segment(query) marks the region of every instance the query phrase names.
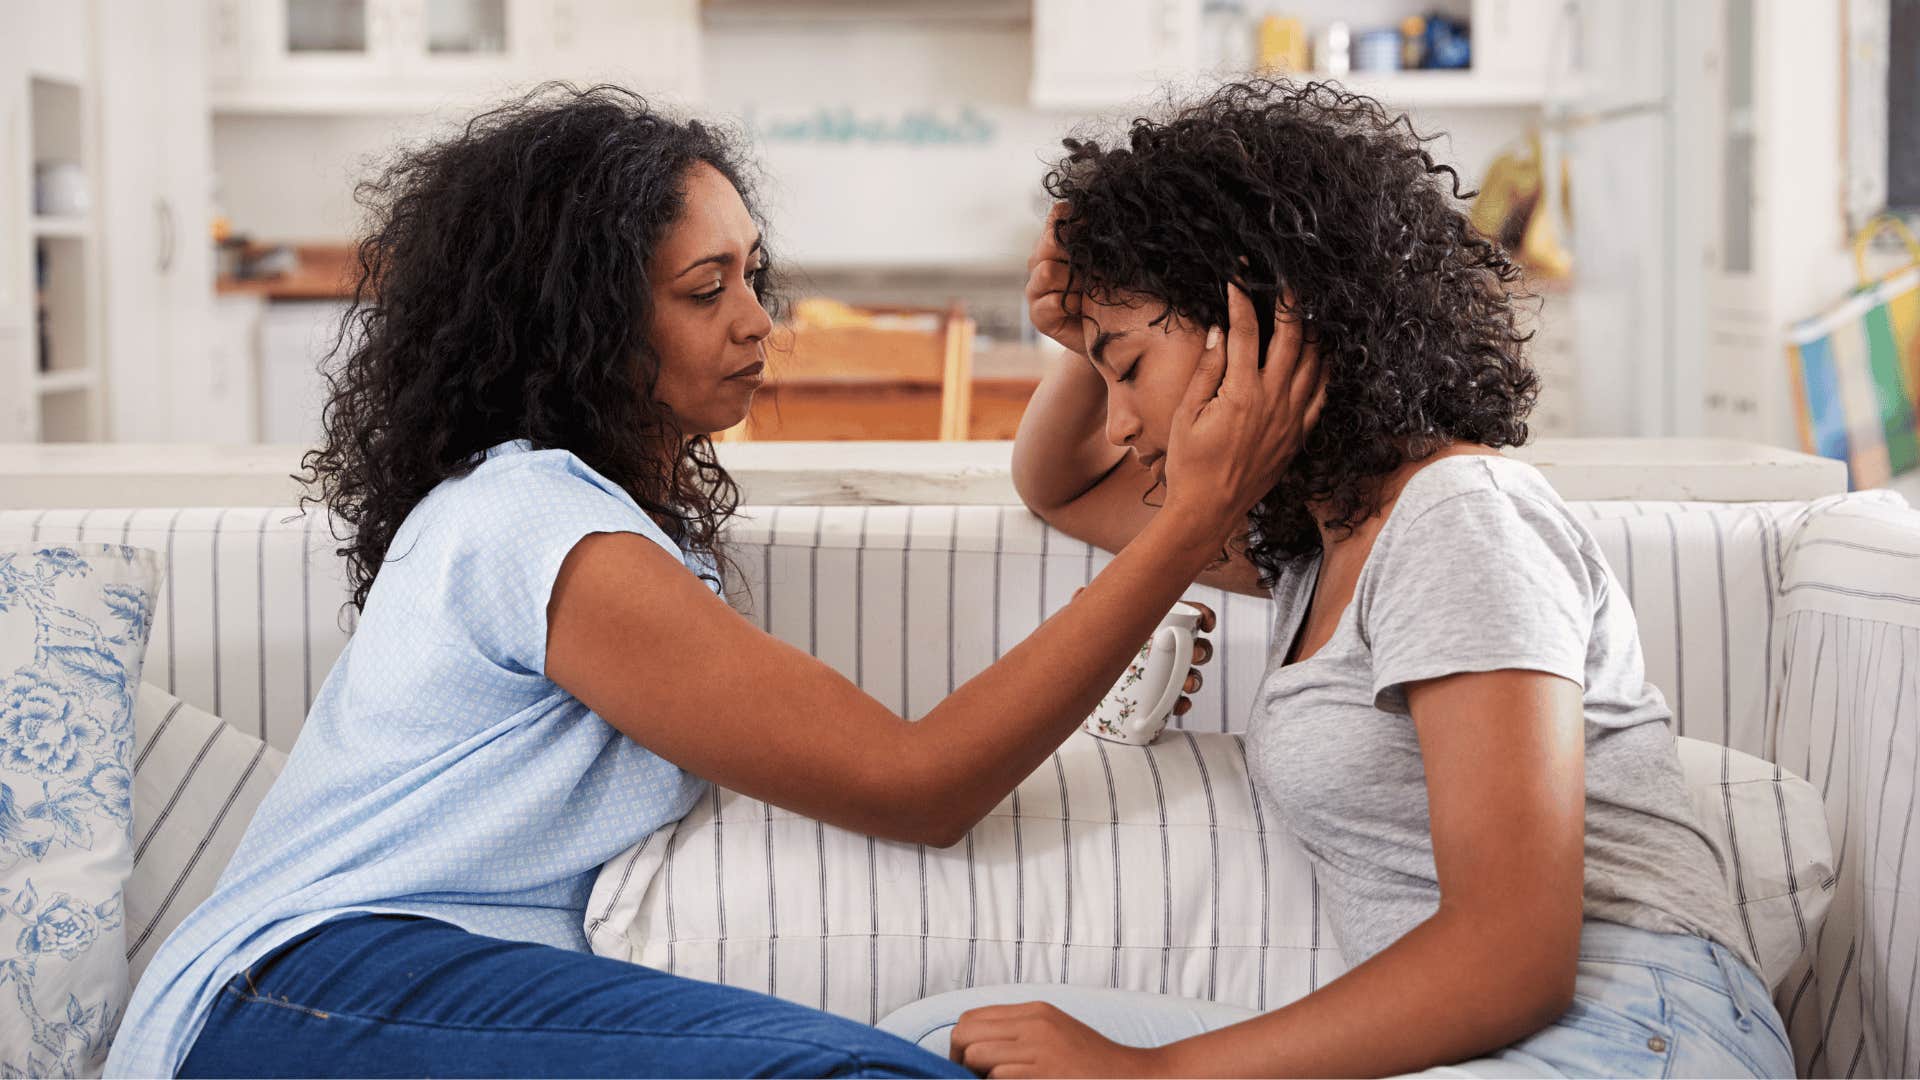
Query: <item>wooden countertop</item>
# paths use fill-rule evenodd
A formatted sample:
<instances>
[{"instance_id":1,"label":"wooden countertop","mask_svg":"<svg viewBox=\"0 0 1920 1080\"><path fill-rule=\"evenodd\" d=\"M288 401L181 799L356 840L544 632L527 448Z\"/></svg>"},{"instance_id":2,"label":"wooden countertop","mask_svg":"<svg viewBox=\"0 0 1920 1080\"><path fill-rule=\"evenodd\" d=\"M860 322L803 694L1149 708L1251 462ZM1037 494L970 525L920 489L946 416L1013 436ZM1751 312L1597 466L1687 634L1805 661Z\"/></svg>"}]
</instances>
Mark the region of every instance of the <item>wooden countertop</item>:
<instances>
[{"instance_id":1,"label":"wooden countertop","mask_svg":"<svg viewBox=\"0 0 1920 1080\"><path fill-rule=\"evenodd\" d=\"M264 278L239 279L224 275L216 280L215 290L218 295L253 295L269 300L342 300L351 299L354 279L352 272L353 248L347 245L311 244L294 246L300 267L290 273Z\"/></svg>"}]
</instances>

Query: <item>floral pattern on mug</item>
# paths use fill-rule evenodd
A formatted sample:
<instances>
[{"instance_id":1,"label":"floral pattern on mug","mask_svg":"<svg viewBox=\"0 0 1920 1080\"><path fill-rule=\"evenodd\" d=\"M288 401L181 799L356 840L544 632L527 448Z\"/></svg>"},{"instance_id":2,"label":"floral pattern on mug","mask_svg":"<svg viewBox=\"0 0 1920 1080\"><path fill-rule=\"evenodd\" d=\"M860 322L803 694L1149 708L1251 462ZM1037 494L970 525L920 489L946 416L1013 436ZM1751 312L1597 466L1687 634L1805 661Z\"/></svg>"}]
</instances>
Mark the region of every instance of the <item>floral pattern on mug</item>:
<instances>
[{"instance_id":1,"label":"floral pattern on mug","mask_svg":"<svg viewBox=\"0 0 1920 1080\"><path fill-rule=\"evenodd\" d=\"M1090 733L1128 744L1151 742L1151 738L1142 741L1137 734L1128 730L1125 725L1142 712L1141 699L1134 690L1144 680L1153 650L1153 640L1149 639L1140 648L1119 679L1084 725Z\"/></svg>"}]
</instances>

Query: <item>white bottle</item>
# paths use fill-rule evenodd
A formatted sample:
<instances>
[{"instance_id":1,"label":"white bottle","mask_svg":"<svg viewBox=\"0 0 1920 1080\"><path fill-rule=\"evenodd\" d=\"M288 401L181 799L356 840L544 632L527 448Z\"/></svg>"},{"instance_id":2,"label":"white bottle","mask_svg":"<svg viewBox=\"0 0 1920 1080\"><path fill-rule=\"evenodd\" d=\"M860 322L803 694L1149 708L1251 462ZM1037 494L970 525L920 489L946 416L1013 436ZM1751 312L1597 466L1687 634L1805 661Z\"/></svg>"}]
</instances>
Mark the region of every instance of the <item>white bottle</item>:
<instances>
[{"instance_id":1,"label":"white bottle","mask_svg":"<svg viewBox=\"0 0 1920 1080\"><path fill-rule=\"evenodd\" d=\"M1346 76L1351 69L1351 32L1346 22L1336 21L1328 25L1322 35L1316 53L1316 66L1319 73L1335 76Z\"/></svg>"},{"instance_id":2,"label":"white bottle","mask_svg":"<svg viewBox=\"0 0 1920 1080\"><path fill-rule=\"evenodd\" d=\"M1243 75L1253 67L1253 33L1244 0L1207 0L1202 13L1202 62L1204 70L1231 78Z\"/></svg>"}]
</instances>

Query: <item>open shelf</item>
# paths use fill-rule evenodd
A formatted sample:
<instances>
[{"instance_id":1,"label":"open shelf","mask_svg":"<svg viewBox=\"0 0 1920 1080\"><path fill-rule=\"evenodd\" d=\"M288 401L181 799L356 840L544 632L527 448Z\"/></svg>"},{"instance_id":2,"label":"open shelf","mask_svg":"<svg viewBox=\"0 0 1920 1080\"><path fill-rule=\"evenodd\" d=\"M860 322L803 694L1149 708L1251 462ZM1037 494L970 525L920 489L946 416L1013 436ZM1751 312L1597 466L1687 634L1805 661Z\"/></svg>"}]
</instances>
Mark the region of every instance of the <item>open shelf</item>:
<instances>
[{"instance_id":1,"label":"open shelf","mask_svg":"<svg viewBox=\"0 0 1920 1080\"><path fill-rule=\"evenodd\" d=\"M77 216L62 217L37 215L32 218L31 231L33 236L43 238L83 238L91 235L92 229L89 217Z\"/></svg>"},{"instance_id":2,"label":"open shelf","mask_svg":"<svg viewBox=\"0 0 1920 1080\"><path fill-rule=\"evenodd\" d=\"M17 288L0 288L20 304L0 317L18 326L0 351L0 383L17 388L16 400L0 403L0 441L82 442L99 438L105 426L106 375L102 355L102 293L100 181L100 150L94 117L94 60L86 47L91 4L37 4L51 20L41 25L49 50L12 66L13 77L23 77L24 95L13 115L13 154L7 156L0 189L15 192L26 218L8 238L7 262L26 271Z\"/></svg>"},{"instance_id":3,"label":"open shelf","mask_svg":"<svg viewBox=\"0 0 1920 1080\"><path fill-rule=\"evenodd\" d=\"M1470 69L1453 70L1419 69L1388 72L1353 72L1338 76L1319 72L1283 73L1286 78L1299 83L1328 82L1377 100L1392 108L1484 108L1537 109L1577 99L1584 88L1572 77L1549 80L1543 77L1479 73ZM1066 111L1113 108L1125 95L1078 87L1036 83L1029 94L1036 108ZM1252 72L1216 73L1211 79L1248 77ZM1140 100L1154 100L1155 91L1142 89Z\"/></svg>"},{"instance_id":4,"label":"open shelf","mask_svg":"<svg viewBox=\"0 0 1920 1080\"><path fill-rule=\"evenodd\" d=\"M1578 92L1570 79L1549 87L1545 79L1483 74L1469 70L1418 70L1395 72L1355 72L1332 80L1351 90L1394 105L1440 107L1537 107L1548 103L1550 91L1555 98L1564 100Z\"/></svg>"},{"instance_id":5,"label":"open shelf","mask_svg":"<svg viewBox=\"0 0 1920 1080\"><path fill-rule=\"evenodd\" d=\"M78 392L44 395L40 397L40 415L39 428L41 440L47 442L87 442L98 438L92 395Z\"/></svg>"},{"instance_id":6,"label":"open shelf","mask_svg":"<svg viewBox=\"0 0 1920 1080\"><path fill-rule=\"evenodd\" d=\"M97 372L88 369L63 371L41 372L36 377L35 383L38 393L45 395L92 389L98 384Z\"/></svg>"},{"instance_id":7,"label":"open shelf","mask_svg":"<svg viewBox=\"0 0 1920 1080\"><path fill-rule=\"evenodd\" d=\"M76 235L54 235L36 239L36 273L46 321L44 338L47 354L38 357L37 371L42 374L64 374L91 369L90 296L91 283L87 263L90 244Z\"/></svg>"}]
</instances>

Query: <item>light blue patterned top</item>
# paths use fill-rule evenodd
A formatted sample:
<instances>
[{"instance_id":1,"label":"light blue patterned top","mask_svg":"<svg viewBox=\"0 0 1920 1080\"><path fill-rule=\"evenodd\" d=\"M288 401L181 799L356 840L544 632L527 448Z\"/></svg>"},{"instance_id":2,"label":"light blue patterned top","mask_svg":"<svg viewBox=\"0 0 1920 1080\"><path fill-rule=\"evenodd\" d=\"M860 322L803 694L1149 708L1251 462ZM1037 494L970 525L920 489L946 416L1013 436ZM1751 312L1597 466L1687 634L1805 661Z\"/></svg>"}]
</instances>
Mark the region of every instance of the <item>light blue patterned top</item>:
<instances>
[{"instance_id":1,"label":"light blue patterned top","mask_svg":"<svg viewBox=\"0 0 1920 1080\"><path fill-rule=\"evenodd\" d=\"M583 912L599 865L687 813L707 785L624 736L545 676L546 605L561 562L581 537L599 532L632 532L654 539L696 573L714 578L711 559L684 555L626 493L566 451L534 451L521 441L494 448L470 475L441 483L411 512L395 535L352 640L322 687L282 774L260 807L212 895L167 938L136 987L106 1067L108 1076L172 1076L184 1060L216 995L230 979L280 944L330 917L347 912L407 912L439 918L477 933L586 951Z\"/></svg>"}]
</instances>

